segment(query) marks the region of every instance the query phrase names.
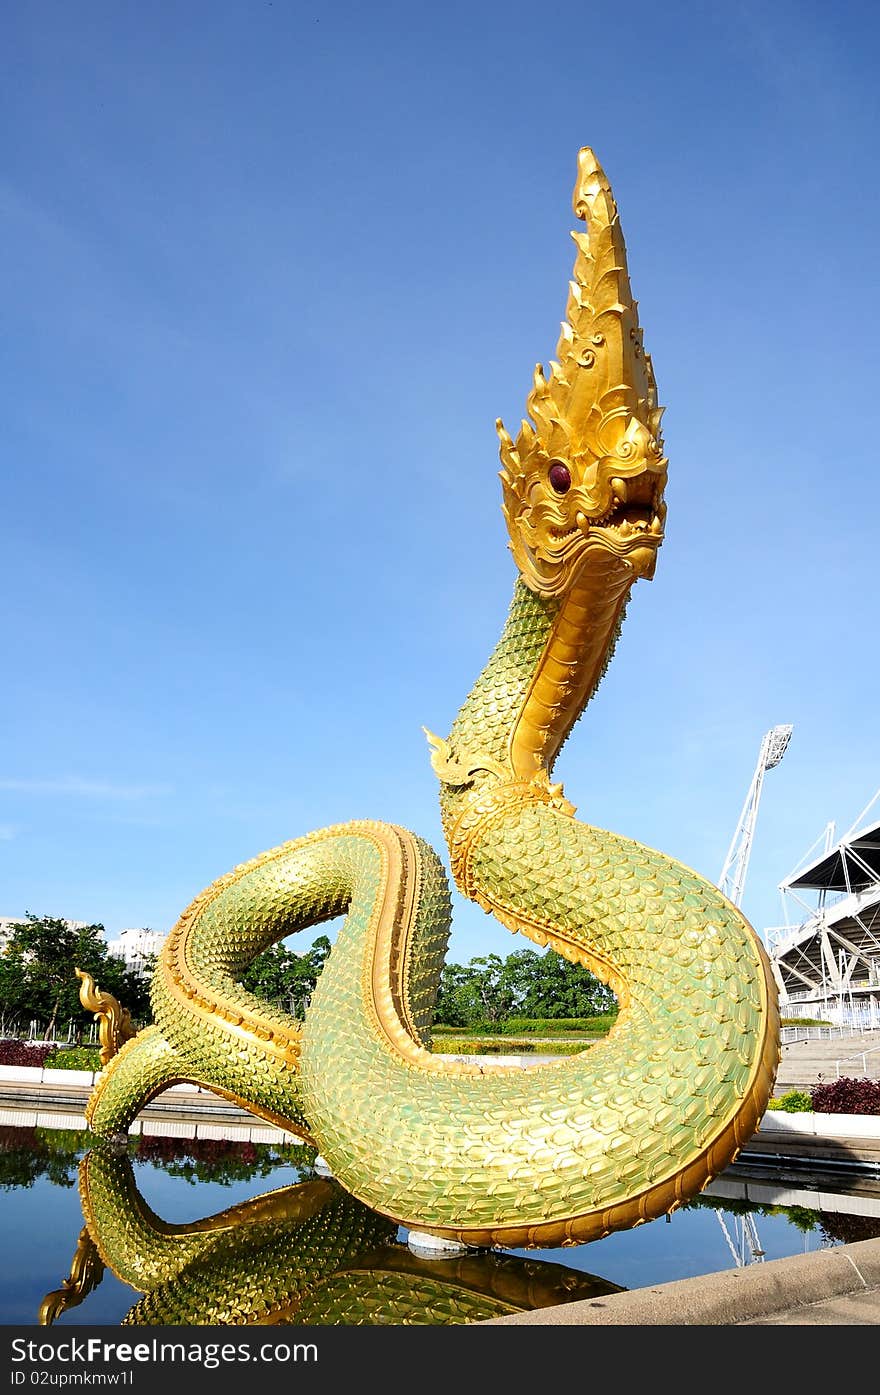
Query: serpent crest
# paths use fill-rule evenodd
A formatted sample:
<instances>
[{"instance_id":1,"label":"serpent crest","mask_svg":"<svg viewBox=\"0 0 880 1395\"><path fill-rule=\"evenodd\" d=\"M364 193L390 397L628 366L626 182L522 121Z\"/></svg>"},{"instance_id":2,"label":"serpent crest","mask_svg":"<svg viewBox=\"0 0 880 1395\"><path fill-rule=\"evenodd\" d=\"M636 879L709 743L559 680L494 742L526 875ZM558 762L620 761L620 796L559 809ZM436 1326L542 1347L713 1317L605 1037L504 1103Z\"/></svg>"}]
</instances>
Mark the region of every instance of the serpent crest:
<instances>
[{"instance_id":1,"label":"serpent crest","mask_svg":"<svg viewBox=\"0 0 880 1395\"><path fill-rule=\"evenodd\" d=\"M664 533L666 464L652 363L643 347L618 214L607 178L590 149L581 150L573 211L583 222L556 360L535 372L527 415L515 439L499 424L503 502L518 577L504 630L445 739L429 734L453 879L462 891L508 927L594 971L619 997L620 1016L608 1037L578 1055L524 1069L446 1061L429 1051L433 1008L449 936L450 888L438 855L416 835L400 827L362 820L320 829L262 854L214 882L187 907L166 941L151 987L154 1023L124 1043L100 1075L88 1107L90 1127L101 1136L120 1134L150 1098L174 1082L196 1082L297 1133L320 1149L341 1184L359 1200L395 1222L475 1246L525 1247L583 1242L669 1213L729 1164L757 1126L769 1099L780 1053L776 991L764 949L742 914L707 879L658 851L579 821L552 774L557 755L606 671L634 581L652 576ZM239 980L256 955L280 939L339 915L346 917L302 1024L247 992Z\"/></svg>"}]
</instances>

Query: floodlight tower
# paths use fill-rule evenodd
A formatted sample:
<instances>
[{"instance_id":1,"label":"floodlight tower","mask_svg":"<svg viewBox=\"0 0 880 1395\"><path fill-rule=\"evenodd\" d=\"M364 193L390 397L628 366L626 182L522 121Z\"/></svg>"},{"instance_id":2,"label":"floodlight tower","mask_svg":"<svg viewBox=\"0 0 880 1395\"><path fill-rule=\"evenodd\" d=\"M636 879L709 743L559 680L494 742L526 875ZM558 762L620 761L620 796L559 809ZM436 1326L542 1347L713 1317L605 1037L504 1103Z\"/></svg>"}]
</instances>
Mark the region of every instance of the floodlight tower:
<instances>
[{"instance_id":1,"label":"floodlight tower","mask_svg":"<svg viewBox=\"0 0 880 1395\"><path fill-rule=\"evenodd\" d=\"M749 1213L734 1217L736 1241L732 1236L721 1212L717 1210L716 1214L736 1266L743 1267L750 1263L763 1261L766 1255L759 1238L753 1215Z\"/></svg>"},{"instance_id":2,"label":"floodlight tower","mask_svg":"<svg viewBox=\"0 0 880 1395\"><path fill-rule=\"evenodd\" d=\"M791 725L775 726L766 733L762 741L754 774L718 883L721 890L737 907L741 904L754 834L763 782L765 772L779 764L787 748L793 729ZM741 1266L750 1262L764 1260L765 1252L762 1248L753 1216L748 1214L738 1218L738 1245L734 1244L722 1213L718 1211L716 1215L736 1264Z\"/></svg>"},{"instance_id":3,"label":"floodlight tower","mask_svg":"<svg viewBox=\"0 0 880 1395\"><path fill-rule=\"evenodd\" d=\"M769 730L762 740L757 763L744 805L718 881L720 889L734 905L739 906L743 895L765 772L779 764L787 748L793 729L792 725L780 725Z\"/></svg>"}]
</instances>

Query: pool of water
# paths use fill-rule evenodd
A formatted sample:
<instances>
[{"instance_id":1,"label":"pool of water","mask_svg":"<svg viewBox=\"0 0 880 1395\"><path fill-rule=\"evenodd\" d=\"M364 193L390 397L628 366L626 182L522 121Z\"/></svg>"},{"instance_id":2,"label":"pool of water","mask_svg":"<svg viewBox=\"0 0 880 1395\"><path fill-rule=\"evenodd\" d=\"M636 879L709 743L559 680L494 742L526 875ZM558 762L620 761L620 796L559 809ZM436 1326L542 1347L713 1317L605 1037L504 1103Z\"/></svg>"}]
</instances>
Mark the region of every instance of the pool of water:
<instances>
[{"instance_id":1,"label":"pool of water","mask_svg":"<svg viewBox=\"0 0 880 1395\"><path fill-rule=\"evenodd\" d=\"M133 1138L127 1151L99 1148L83 1132L24 1127L0 1127L0 1323L117 1324L121 1322L202 1325L230 1322L317 1324L461 1323L780 1258L880 1234L880 1178L873 1176L826 1177L736 1166L672 1216L580 1246L526 1251L481 1251L451 1260L426 1259L410 1251L403 1231L364 1207L333 1182L314 1173L314 1153L305 1147L151 1137Z\"/></svg>"}]
</instances>

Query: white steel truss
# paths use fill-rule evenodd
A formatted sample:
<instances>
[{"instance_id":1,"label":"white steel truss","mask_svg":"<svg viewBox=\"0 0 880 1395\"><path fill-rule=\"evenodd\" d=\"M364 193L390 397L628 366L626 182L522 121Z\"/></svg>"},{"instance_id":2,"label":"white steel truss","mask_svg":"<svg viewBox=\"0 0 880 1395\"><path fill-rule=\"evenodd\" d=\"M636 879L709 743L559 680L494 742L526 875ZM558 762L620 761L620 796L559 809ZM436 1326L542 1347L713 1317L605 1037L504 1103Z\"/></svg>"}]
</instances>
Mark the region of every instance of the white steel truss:
<instances>
[{"instance_id":1,"label":"white steel truss","mask_svg":"<svg viewBox=\"0 0 880 1395\"><path fill-rule=\"evenodd\" d=\"M738 907L741 903L746 879L765 772L775 767L782 759L788 746L793 729L792 725L780 725L769 730L762 739L756 766L741 814L722 869L718 884L723 893Z\"/></svg>"},{"instance_id":2,"label":"white steel truss","mask_svg":"<svg viewBox=\"0 0 880 1395\"><path fill-rule=\"evenodd\" d=\"M735 1237L731 1234L731 1230L726 1223L722 1211L717 1211L718 1220L736 1266L743 1267L753 1262L764 1262L766 1252L762 1247L753 1215L749 1213L731 1215Z\"/></svg>"}]
</instances>

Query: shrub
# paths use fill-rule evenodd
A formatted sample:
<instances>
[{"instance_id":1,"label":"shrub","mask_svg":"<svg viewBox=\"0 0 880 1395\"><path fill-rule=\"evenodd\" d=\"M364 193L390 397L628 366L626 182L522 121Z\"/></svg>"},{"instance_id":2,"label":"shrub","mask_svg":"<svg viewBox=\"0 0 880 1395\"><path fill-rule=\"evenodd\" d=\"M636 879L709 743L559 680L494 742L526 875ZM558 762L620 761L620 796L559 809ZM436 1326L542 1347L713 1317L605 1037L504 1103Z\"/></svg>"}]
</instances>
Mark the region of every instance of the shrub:
<instances>
[{"instance_id":1,"label":"shrub","mask_svg":"<svg viewBox=\"0 0 880 1395\"><path fill-rule=\"evenodd\" d=\"M14 1039L0 1040L0 1065L42 1067L47 1057L54 1049L51 1044L34 1044Z\"/></svg>"},{"instance_id":2,"label":"shrub","mask_svg":"<svg viewBox=\"0 0 880 1395\"><path fill-rule=\"evenodd\" d=\"M768 1109L786 1112L812 1112L814 1108L813 1101L810 1093L793 1089L782 1096L769 1100Z\"/></svg>"},{"instance_id":3,"label":"shrub","mask_svg":"<svg viewBox=\"0 0 880 1395\"><path fill-rule=\"evenodd\" d=\"M617 1011L588 1017L572 1018L552 1018L534 1019L519 1017L511 1017L497 1026L496 1030L504 1035L535 1034L545 1035L566 1034L577 1032L606 1033L614 1024L617 1018Z\"/></svg>"},{"instance_id":4,"label":"shrub","mask_svg":"<svg viewBox=\"0 0 880 1395\"><path fill-rule=\"evenodd\" d=\"M520 1055L534 1053L542 1055L576 1055L589 1048L590 1042L558 1042L536 1043L519 1039L502 1040L497 1038L492 1040L469 1037L435 1037L432 1048L435 1053L457 1055L501 1054L506 1055Z\"/></svg>"},{"instance_id":5,"label":"shrub","mask_svg":"<svg viewBox=\"0 0 880 1395\"><path fill-rule=\"evenodd\" d=\"M44 1062L45 1066L54 1069L80 1070L93 1072L101 1069L100 1058L100 1049L96 1047L73 1047L52 1050Z\"/></svg>"},{"instance_id":6,"label":"shrub","mask_svg":"<svg viewBox=\"0 0 880 1395\"><path fill-rule=\"evenodd\" d=\"M880 1236L880 1218L873 1216L854 1215L847 1213L822 1212L820 1216L820 1228L829 1241L838 1241L849 1244Z\"/></svg>"},{"instance_id":7,"label":"shrub","mask_svg":"<svg viewBox=\"0 0 880 1395\"><path fill-rule=\"evenodd\" d=\"M432 1029L433 1035L451 1035L456 1037L471 1033L481 1036L504 1036L539 1035L543 1036L570 1035L577 1033L587 1033L593 1035L605 1035L617 1021L617 1010L591 1017L569 1018L539 1018L513 1017L494 1023L484 1021L465 1028L436 1023Z\"/></svg>"},{"instance_id":8,"label":"shrub","mask_svg":"<svg viewBox=\"0 0 880 1395\"><path fill-rule=\"evenodd\" d=\"M812 1088L811 1095L813 1109L818 1112L876 1115L880 1113L880 1082L862 1078L841 1077L833 1081L818 1084Z\"/></svg>"}]
</instances>

